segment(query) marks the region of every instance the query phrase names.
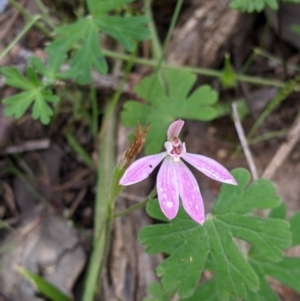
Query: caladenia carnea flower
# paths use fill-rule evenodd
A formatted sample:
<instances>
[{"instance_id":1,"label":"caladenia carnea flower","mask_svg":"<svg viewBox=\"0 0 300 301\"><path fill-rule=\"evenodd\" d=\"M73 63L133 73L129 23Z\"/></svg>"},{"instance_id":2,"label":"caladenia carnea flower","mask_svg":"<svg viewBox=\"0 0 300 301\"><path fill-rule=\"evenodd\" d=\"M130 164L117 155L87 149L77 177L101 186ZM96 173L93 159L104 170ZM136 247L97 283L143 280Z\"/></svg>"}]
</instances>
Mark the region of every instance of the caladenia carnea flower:
<instances>
[{"instance_id":1,"label":"caladenia carnea flower","mask_svg":"<svg viewBox=\"0 0 300 301\"><path fill-rule=\"evenodd\" d=\"M177 120L170 125L167 134L167 142L164 144L166 151L158 154L144 157L132 163L125 172L119 183L125 186L139 182L147 178L157 165L163 160L163 162L159 170L157 178L157 193L160 207L165 216L170 220L176 216L179 208L179 197L181 198L182 204L185 210L190 216L194 220L199 224L203 224L205 220L205 214L203 201L198 184L194 176L183 161L184 160L209 177L215 180L228 184L237 185L236 181L227 169L214 160L205 156L190 153L186 152L185 144L179 139L179 135L184 124L184 120Z\"/></svg>"}]
</instances>

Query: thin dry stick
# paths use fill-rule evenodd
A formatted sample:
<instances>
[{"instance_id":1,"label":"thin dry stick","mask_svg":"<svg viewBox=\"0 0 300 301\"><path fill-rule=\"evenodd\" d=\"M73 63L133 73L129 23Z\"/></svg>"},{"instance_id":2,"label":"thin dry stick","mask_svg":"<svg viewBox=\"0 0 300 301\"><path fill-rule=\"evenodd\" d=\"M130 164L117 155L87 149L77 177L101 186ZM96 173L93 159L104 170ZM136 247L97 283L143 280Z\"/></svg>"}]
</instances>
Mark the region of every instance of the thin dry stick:
<instances>
[{"instance_id":1,"label":"thin dry stick","mask_svg":"<svg viewBox=\"0 0 300 301\"><path fill-rule=\"evenodd\" d=\"M49 148L51 143L50 139L46 138L38 140L32 140L26 141L22 144L17 146L9 146L5 148L2 152L0 152L1 155L6 154L12 154L23 153L23 152L39 150L47 149Z\"/></svg>"},{"instance_id":2,"label":"thin dry stick","mask_svg":"<svg viewBox=\"0 0 300 301\"><path fill-rule=\"evenodd\" d=\"M235 127L240 141L248 164L249 165L253 180L257 180L258 176L257 170L255 166L252 154L249 148L248 143L239 117L237 107L235 102L232 103L233 116Z\"/></svg>"},{"instance_id":3,"label":"thin dry stick","mask_svg":"<svg viewBox=\"0 0 300 301\"><path fill-rule=\"evenodd\" d=\"M286 138L286 142L283 143L277 151L273 157L273 158L267 167L262 175L263 178L270 179L274 176L275 173L278 168L284 161L290 153L294 147L296 143L300 138L300 113L299 113L292 126L288 133Z\"/></svg>"}]
</instances>

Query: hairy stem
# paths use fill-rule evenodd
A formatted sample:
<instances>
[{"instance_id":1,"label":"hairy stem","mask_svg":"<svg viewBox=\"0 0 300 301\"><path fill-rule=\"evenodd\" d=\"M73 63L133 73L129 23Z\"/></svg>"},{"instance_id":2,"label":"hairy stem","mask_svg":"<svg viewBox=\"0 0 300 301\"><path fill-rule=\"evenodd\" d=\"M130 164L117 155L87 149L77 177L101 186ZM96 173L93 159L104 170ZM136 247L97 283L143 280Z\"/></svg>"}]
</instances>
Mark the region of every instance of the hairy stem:
<instances>
[{"instance_id":1,"label":"hairy stem","mask_svg":"<svg viewBox=\"0 0 300 301\"><path fill-rule=\"evenodd\" d=\"M206 76L220 78L222 74L222 71L218 71L213 69L205 68L192 67L182 66L176 66L165 63L162 63L161 66L162 69L171 69L184 70L192 72L198 74ZM283 87L284 83L280 81L276 80L268 79L263 78L254 76L250 76L242 74L234 74L237 81L247 82L248 83L262 85L278 87ZM108 57L113 58L117 58L126 61L130 59L130 55L122 54L113 51L107 50L103 50L103 54ZM135 58L135 64L138 64L153 67L155 68L157 66L157 62L155 60L139 58Z\"/></svg>"}]
</instances>

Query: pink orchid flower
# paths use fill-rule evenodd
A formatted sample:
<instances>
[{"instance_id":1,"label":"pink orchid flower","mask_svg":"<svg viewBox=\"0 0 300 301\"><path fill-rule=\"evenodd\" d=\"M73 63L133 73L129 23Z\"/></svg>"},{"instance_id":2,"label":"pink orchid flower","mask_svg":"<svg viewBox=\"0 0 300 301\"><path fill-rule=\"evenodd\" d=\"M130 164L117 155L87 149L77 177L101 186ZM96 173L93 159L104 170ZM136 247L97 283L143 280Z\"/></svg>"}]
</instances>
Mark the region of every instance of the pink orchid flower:
<instances>
[{"instance_id":1,"label":"pink orchid flower","mask_svg":"<svg viewBox=\"0 0 300 301\"><path fill-rule=\"evenodd\" d=\"M203 201L198 184L194 176L182 160L182 159L212 179L228 184L237 185L236 181L227 169L214 160L205 156L188 153L187 154L185 144L178 138L185 121L179 119L171 124L167 132L167 142L164 144L166 151L158 154L144 157L132 163L125 172L119 183L121 185L127 186L141 181L148 177L157 165L163 160L163 162L158 173L157 180L157 193L160 207L165 216L170 220L176 216L179 208L179 195L181 199L183 207L193 220L202 225L205 220L205 215Z\"/></svg>"}]
</instances>

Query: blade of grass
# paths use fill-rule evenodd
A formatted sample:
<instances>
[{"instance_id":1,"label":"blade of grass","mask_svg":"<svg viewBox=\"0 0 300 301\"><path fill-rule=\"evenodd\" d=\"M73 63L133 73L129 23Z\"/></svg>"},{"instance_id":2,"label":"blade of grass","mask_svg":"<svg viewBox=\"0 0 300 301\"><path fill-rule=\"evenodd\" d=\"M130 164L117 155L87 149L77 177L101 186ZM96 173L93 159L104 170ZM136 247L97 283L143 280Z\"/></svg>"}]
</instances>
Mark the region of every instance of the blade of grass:
<instances>
[{"instance_id":1,"label":"blade of grass","mask_svg":"<svg viewBox=\"0 0 300 301\"><path fill-rule=\"evenodd\" d=\"M20 274L25 278L31 282L32 284L37 290L38 291L51 300L56 301L72 301L72 299L61 291L58 288L42 277L20 266L17 269Z\"/></svg>"},{"instance_id":2,"label":"blade of grass","mask_svg":"<svg viewBox=\"0 0 300 301\"><path fill-rule=\"evenodd\" d=\"M67 141L69 145L73 150L83 161L86 165L93 169L94 169L94 164L90 156L83 147L79 144L77 140L74 136L69 130L65 135Z\"/></svg>"},{"instance_id":3,"label":"blade of grass","mask_svg":"<svg viewBox=\"0 0 300 301\"><path fill-rule=\"evenodd\" d=\"M249 132L247 138L252 137L257 130L261 125L270 113L281 103L295 91L300 89L300 76L296 76L296 77L292 79L287 81L277 95L273 98L256 121Z\"/></svg>"},{"instance_id":4,"label":"blade of grass","mask_svg":"<svg viewBox=\"0 0 300 301\"><path fill-rule=\"evenodd\" d=\"M42 16L36 15L38 16L34 16L25 26L21 31L13 40L2 52L0 55L0 60L2 60L7 54L18 42L31 28L41 17Z\"/></svg>"}]
</instances>

